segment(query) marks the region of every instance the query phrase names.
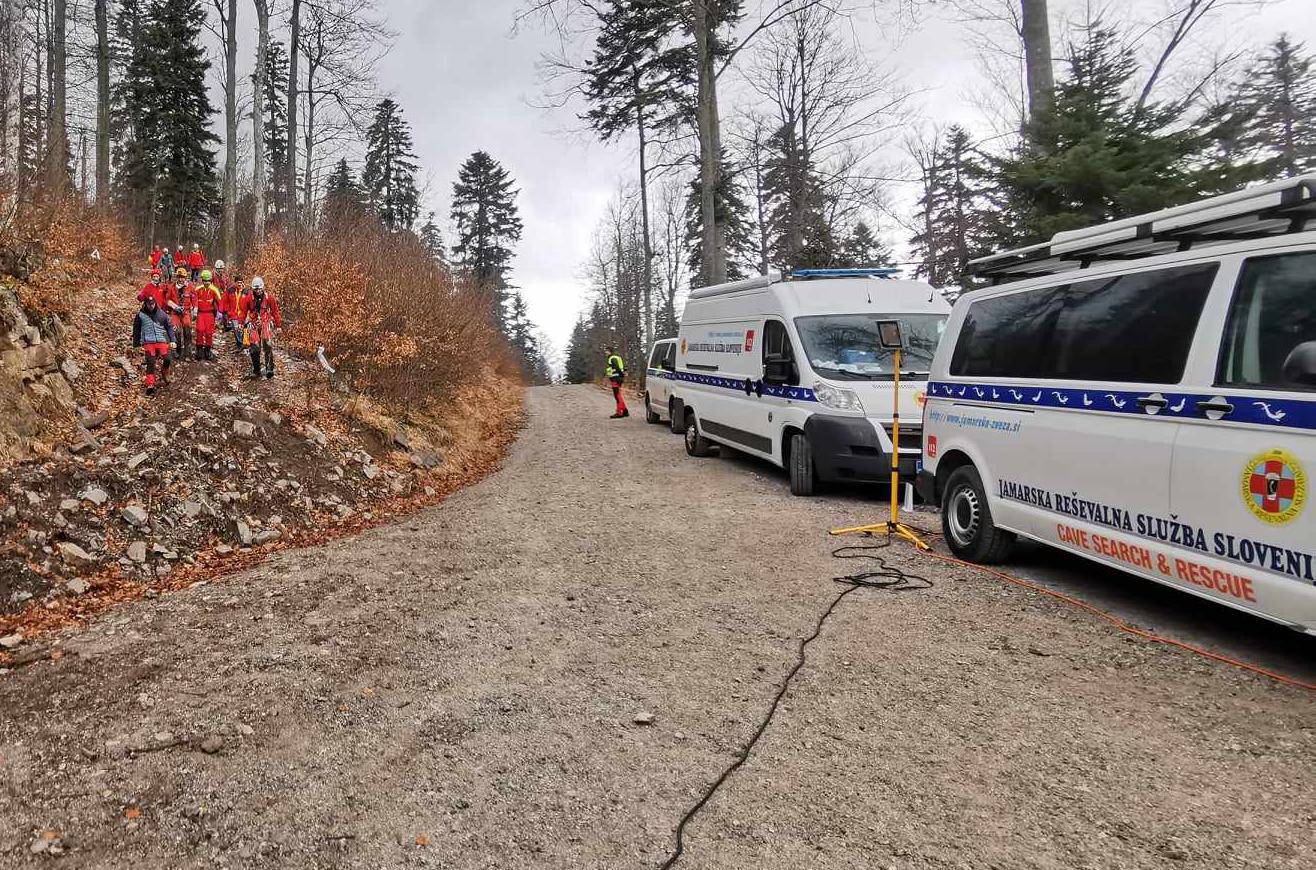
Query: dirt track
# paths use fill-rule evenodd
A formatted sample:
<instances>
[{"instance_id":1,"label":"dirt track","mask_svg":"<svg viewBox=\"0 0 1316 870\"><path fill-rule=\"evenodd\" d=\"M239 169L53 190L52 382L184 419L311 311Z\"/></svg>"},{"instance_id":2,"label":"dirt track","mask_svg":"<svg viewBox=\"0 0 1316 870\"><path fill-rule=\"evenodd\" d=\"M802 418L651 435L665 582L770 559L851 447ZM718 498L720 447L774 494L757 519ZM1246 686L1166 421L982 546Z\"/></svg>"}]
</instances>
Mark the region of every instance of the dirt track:
<instances>
[{"instance_id":1,"label":"dirt track","mask_svg":"<svg viewBox=\"0 0 1316 870\"><path fill-rule=\"evenodd\" d=\"M0 867L654 867L664 860L678 819L748 738L794 658L795 644L839 590L828 578L863 566L833 561L827 527L870 517L855 498L794 499L766 465L685 458L679 439L638 419L608 422L606 396L588 388L542 388L529 392L530 423L502 471L412 520L314 551L284 554L258 571L122 608L64 644L65 656L0 677ZM937 580L929 592L851 594L830 621L763 741L689 829L683 867L856 868L1316 867L1316 704L1300 691L1122 635L1062 605L972 574L955 574L900 551L897 562Z\"/></svg>"}]
</instances>

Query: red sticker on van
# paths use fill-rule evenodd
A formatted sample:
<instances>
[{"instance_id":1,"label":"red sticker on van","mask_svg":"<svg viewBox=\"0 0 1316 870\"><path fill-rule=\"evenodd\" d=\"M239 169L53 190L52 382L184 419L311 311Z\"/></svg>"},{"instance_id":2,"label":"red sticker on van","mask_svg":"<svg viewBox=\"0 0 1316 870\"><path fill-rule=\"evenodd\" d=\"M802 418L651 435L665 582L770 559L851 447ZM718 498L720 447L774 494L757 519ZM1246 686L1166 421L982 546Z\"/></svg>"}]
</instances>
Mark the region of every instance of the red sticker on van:
<instances>
[{"instance_id":1,"label":"red sticker on van","mask_svg":"<svg viewBox=\"0 0 1316 870\"><path fill-rule=\"evenodd\" d=\"M936 436L929 436L927 440L927 455L931 458L936 458L938 449Z\"/></svg>"},{"instance_id":2,"label":"red sticker on van","mask_svg":"<svg viewBox=\"0 0 1316 870\"><path fill-rule=\"evenodd\" d=\"M753 351L754 340L755 334L755 330L751 329L746 332L744 348L744 353L749 353Z\"/></svg>"}]
</instances>

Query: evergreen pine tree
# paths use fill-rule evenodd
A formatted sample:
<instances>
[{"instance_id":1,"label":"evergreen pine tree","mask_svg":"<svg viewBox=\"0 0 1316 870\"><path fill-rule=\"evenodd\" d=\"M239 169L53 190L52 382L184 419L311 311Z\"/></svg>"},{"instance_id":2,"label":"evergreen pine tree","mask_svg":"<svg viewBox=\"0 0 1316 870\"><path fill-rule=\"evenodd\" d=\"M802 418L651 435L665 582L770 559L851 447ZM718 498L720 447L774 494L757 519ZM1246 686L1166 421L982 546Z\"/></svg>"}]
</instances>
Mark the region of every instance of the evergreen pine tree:
<instances>
[{"instance_id":1,"label":"evergreen pine tree","mask_svg":"<svg viewBox=\"0 0 1316 870\"><path fill-rule=\"evenodd\" d=\"M827 200L817 168L811 156L804 149L798 135L797 123L793 121L782 126L766 142L767 159L765 163L764 189L772 206L767 220L774 262L784 271L800 268L823 268L834 265L839 247L826 218Z\"/></svg>"},{"instance_id":2,"label":"evergreen pine tree","mask_svg":"<svg viewBox=\"0 0 1316 870\"><path fill-rule=\"evenodd\" d=\"M571 384L588 383L592 378L593 366L592 362L594 354L590 344L590 329L586 319L582 317L574 325L567 349L565 368L565 380Z\"/></svg>"},{"instance_id":3,"label":"evergreen pine tree","mask_svg":"<svg viewBox=\"0 0 1316 870\"><path fill-rule=\"evenodd\" d=\"M719 222L725 224L727 235L727 281L741 280L754 271L757 258L750 213L741 179L733 166L724 158L720 176L720 184L715 196L715 213ZM699 287L702 257L702 226L698 179L693 179L686 205L686 237L689 248L688 259L692 287Z\"/></svg>"},{"instance_id":4,"label":"evergreen pine tree","mask_svg":"<svg viewBox=\"0 0 1316 870\"><path fill-rule=\"evenodd\" d=\"M342 223L364 214L367 208L363 192L353 175L345 157L336 164L326 181L323 209L323 218L329 226Z\"/></svg>"},{"instance_id":5,"label":"evergreen pine tree","mask_svg":"<svg viewBox=\"0 0 1316 870\"><path fill-rule=\"evenodd\" d=\"M545 381L546 366L523 298L519 292L514 291L510 294L506 319L508 338L518 356L523 375L529 383L541 383Z\"/></svg>"},{"instance_id":6,"label":"evergreen pine tree","mask_svg":"<svg viewBox=\"0 0 1316 870\"><path fill-rule=\"evenodd\" d=\"M1007 235L1002 244L1024 244L1049 238L1055 233L1180 204L1212 191L1212 175L1201 171L1202 156L1209 144L1205 135L1180 123L1183 106L1146 104L1140 110L1129 96L1137 67L1131 48L1121 45L1115 31L1094 20L1083 31L1083 42L1069 46L1066 79L1057 86L1053 111L1033 120L1033 136L1008 158L996 161L1005 212L1019 217L1017 226L1001 228Z\"/></svg>"},{"instance_id":7,"label":"evergreen pine tree","mask_svg":"<svg viewBox=\"0 0 1316 870\"><path fill-rule=\"evenodd\" d=\"M508 171L486 152L477 150L462 164L453 187L452 218L458 237L452 248L453 260L479 285L493 293L495 322L503 324L505 293L513 255L510 245L521 238L522 225L516 204L518 192Z\"/></svg>"},{"instance_id":8,"label":"evergreen pine tree","mask_svg":"<svg viewBox=\"0 0 1316 870\"><path fill-rule=\"evenodd\" d=\"M917 224L923 229L911 239L913 251L920 262L915 274L937 287L969 285L968 262L991 252L1000 238L1009 235L999 216L1001 211L993 200L989 179L992 172L963 127L952 126L934 152L923 192L918 204Z\"/></svg>"},{"instance_id":9,"label":"evergreen pine tree","mask_svg":"<svg viewBox=\"0 0 1316 870\"><path fill-rule=\"evenodd\" d=\"M367 132L365 164L362 176L362 184L369 201L373 205L385 227L392 231L411 229L419 213L419 195L415 180L417 168L409 126L402 116L400 107L392 99L384 99L377 106L374 120Z\"/></svg>"},{"instance_id":10,"label":"evergreen pine tree","mask_svg":"<svg viewBox=\"0 0 1316 870\"><path fill-rule=\"evenodd\" d=\"M199 38L206 16L200 0L151 0L145 11L136 47L124 76L122 90L130 138L125 145L119 192L125 207L143 232L163 239L171 236L180 242L203 237L209 228L210 216L218 199L215 146L219 138L209 129L213 113L206 80L209 64Z\"/></svg>"},{"instance_id":11,"label":"evergreen pine tree","mask_svg":"<svg viewBox=\"0 0 1316 870\"><path fill-rule=\"evenodd\" d=\"M673 131L687 122L695 72L693 45L675 38L681 35L681 14L674 4L649 0L610 0L602 10L594 52L585 68L584 94L591 107L584 117L605 141L632 133L642 119L647 132Z\"/></svg>"},{"instance_id":12,"label":"evergreen pine tree","mask_svg":"<svg viewBox=\"0 0 1316 870\"><path fill-rule=\"evenodd\" d=\"M894 257L890 248L877 237L866 221L859 220L849 235L840 246L840 250L834 265L843 268L886 268L894 266Z\"/></svg>"},{"instance_id":13,"label":"evergreen pine tree","mask_svg":"<svg viewBox=\"0 0 1316 870\"><path fill-rule=\"evenodd\" d=\"M446 253L441 231L436 224L434 212L428 212L426 221L420 230L419 237L426 251L437 263L446 264Z\"/></svg>"},{"instance_id":14,"label":"evergreen pine tree","mask_svg":"<svg viewBox=\"0 0 1316 870\"><path fill-rule=\"evenodd\" d=\"M272 38L267 49L264 81L265 141L267 177L264 181L275 194L266 200L271 220L279 221L283 219L289 197L286 191L280 191L279 187L286 182L287 170L287 119L286 86L289 62L285 46Z\"/></svg>"},{"instance_id":15,"label":"evergreen pine tree","mask_svg":"<svg viewBox=\"0 0 1316 870\"><path fill-rule=\"evenodd\" d=\"M1234 98L1234 112L1239 128L1238 145L1260 152L1269 158L1267 169L1273 174L1294 176L1316 168L1316 72L1311 56L1304 54L1304 45L1292 43L1286 35L1281 35L1270 47L1268 52L1247 71Z\"/></svg>"}]
</instances>

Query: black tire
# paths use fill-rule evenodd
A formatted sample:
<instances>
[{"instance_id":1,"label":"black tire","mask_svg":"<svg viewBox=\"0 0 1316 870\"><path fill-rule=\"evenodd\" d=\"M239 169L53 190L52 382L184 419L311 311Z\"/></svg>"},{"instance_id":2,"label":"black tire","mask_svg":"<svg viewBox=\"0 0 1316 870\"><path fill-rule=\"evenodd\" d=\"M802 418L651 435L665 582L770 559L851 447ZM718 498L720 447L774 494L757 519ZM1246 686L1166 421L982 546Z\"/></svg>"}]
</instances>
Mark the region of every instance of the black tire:
<instances>
[{"instance_id":1,"label":"black tire","mask_svg":"<svg viewBox=\"0 0 1316 870\"><path fill-rule=\"evenodd\" d=\"M711 455L713 446L699 431L696 418L693 413L688 413L686 417L685 446L687 454L693 457L707 457Z\"/></svg>"},{"instance_id":2,"label":"black tire","mask_svg":"<svg viewBox=\"0 0 1316 870\"><path fill-rule=\"evenodd\" d=\"M972 465L964 465L952 472L947 481L942 497L941 509L943 534L952 553L962 560L985 564L999 563L1008 557L1016 542L1016 537L1013 533L997 528L992 519L986 494L980 475Z\"/></svg>"},{"instance_id":3,"label":"black tire","mask_svg":"<svg viewBox=\"0 0 1316 870\"><path fill-rule=\"evenodd\" d=\"M804 433L792 433L788 468L791 494L796 496L805 497L813 496L816 491L816 478L811 445Z\"/></svg>"},{"instance_id":4,"label":"black tire","mask_svg":"<svg viewBox=\"0 0 1316 870\"><path fill-rule=\"evenodd\" d=\"M646 391L645 398L645 419L648 424L657 424L661 423L661 416L652 410L649 394Z\"/></svg>"}]
</instances>

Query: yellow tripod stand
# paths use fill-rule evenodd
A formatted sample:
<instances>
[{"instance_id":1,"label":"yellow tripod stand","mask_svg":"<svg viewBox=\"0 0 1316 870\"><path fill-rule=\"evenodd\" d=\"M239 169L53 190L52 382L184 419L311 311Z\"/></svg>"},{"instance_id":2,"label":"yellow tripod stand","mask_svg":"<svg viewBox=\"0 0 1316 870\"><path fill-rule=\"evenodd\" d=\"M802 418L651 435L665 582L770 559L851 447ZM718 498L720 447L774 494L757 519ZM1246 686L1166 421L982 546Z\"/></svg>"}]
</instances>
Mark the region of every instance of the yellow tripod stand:
<instances>
[{"instance_id":1,"label":"yellow tripod stand","mask_svg":"<svg viewBox=\"0 0 1316 870\"><path fill-rule=\"evenodd\" d=\"M921 539L915 530L899 521L899 497L900 421L899 417L900 383L902 364L902 343L899 321L879 321L878 326L882 347L894 350L893 393L893 420L890 489L890 515L887 522L846 528L833 529L829 533L834 536L850 534L876 534L884 532L889 536L893 535L907 540L919 550L929 551L932 547Z\"/></svg>"}]
</instances>

